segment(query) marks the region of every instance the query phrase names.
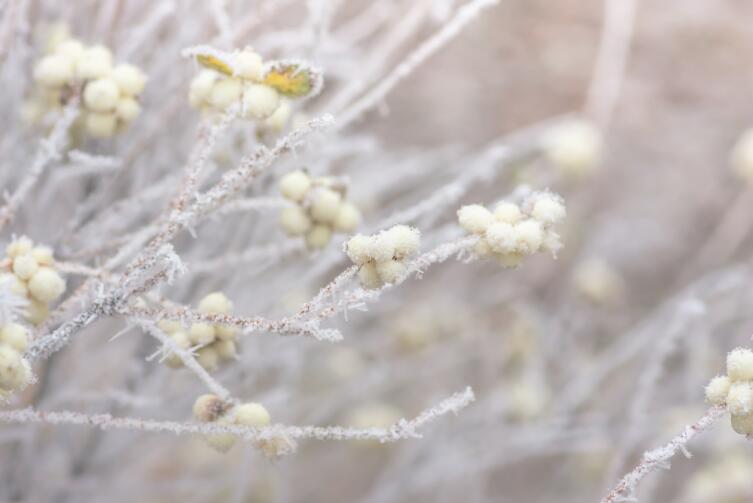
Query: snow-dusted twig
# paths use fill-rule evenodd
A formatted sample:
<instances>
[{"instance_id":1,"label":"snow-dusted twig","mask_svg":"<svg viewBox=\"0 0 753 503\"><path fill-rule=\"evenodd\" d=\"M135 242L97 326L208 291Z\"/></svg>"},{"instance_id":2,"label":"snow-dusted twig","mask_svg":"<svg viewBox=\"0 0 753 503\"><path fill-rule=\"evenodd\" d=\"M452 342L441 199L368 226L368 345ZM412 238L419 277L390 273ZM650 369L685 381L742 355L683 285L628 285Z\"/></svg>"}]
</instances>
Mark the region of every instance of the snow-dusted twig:
<instances>
[{"instance_id":1,"label":"snow-dusted twig","mask_svg":"<svg viewBox=\"0 0 753 503\"><path fill-rule=\"evenodd\" d=\"M602 499L600 503L611 503L634 500L637 487L646 475L660 468L668 468L670 459L679 451L690 457L686 444L698 435L708 429L720 418L726 414L726 405L718 405L710 408L696 423L686 426L684 430L664 446L645 452L640 463L629 473L625 475L615 487Z\"/></svg>"},{"instance_id":2,"label":"snow-dusted twig","mask_svg":"<svg viewBox=\"0 0 753 503\"><path fill-rule=\"evenodd\" d=\"M30 169L14 192L7 198L6 203L0 210L0 231L14 218L15 214L25 198L36 184L47 166L61 157L68 141L68 131L79 114L79 101L77 97L73 97L61 113L48 137L41 141L37 153Z\"/></svg>"},{"instance_id":3,"label":"snow-dusted twig","mask_svg":"<svg viewBox=\"0 0 753 503\"><path fill-rule=\"evenodd\" d=\"M421 413L412 420L401 419L388 428L359 428L336 426L288 426L279 424L266 427L251 427L227 425L216 423L186 423L171 421L161 421L137 418L115 417L109 414L88 415L71 411L49 412L38 411L30 408L6 411L0 411L0 422L10 423L93 426L104 430L113 429L172 433L176 435L230 433L249 441L266 440L276 438L330 440L374 440L382 442L393 442L404 439L421 437L418 430L429 423L450 412L456 414L475 400L472 389L468 388L462 392L457 393Z\"/></svg>"}]
</instances>

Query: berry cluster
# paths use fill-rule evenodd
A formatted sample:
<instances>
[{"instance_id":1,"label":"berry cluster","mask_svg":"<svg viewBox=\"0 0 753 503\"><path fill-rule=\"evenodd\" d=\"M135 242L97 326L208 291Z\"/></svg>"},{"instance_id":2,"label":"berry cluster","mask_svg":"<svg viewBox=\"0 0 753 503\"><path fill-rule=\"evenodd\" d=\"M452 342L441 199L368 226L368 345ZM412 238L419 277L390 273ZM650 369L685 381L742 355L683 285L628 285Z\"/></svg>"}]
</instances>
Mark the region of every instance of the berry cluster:
<instances>
[{"instance_id":1,"label":"berry cluster","mask_svg":"<svg viewBox=\"0 0 753 503\"><path fill-rule=\"evenodd\" d=\"M236 341L237 331L235 327L219 324L215 325L203 322L193 323L187 333L181 323L177 321L163 320L157 325L169 335L179 348L187 350L198 345L197 356L197 361L205 369L210 372L216 371L222 361L233 359L236 355ZM222 292L214 292L204 297L199 303L198 311L204 314L230 314L232 307L232 303ZM178 354L170 353L164 361L170 368L179 368L184 365Z\"/></svg>"},{"instance_id":2,"label":"berry cluster","mask_svg":"<svg viewBox=\"0 0 753 503\"><path fill-rule=\"evenodd\" d=\"M227 426L242 426L259 427L268 426L271 421L269 413L261 404L252 402L236 405L231 404L212 394L206 394L198 397L193 406L193 414L196 419L205 423L214 422ZM207 443L218 452L225 453L233 447L237 439L236 435L229 433L220 433L205 436ZM257 446L263 449L265 453L272 454L274 440L258 442Z\"/></svg>"},{"instance_id":3,"label":"berry cluster","mask_svg":"<svg viewBox=\"0 0 753 503\"><path fill-rule=\"evenodd\" d=\"M561 247L560 236L554 231L553 226L563 220L567 212L560 197L548 192L538 192L530 195L519 205L512 202L502 202L497 205L493 213L486 208L478 204L463 206L457 213L460 226L468 232L480 236L474 247L474 253L479 256L494 256L500 264L506 267L517 267L522 261L524 257L542 251L548 251L554 254Z\"/></svg>"},{"instance_id":4,"label":"berry cluster","mask_svg":"<svg viewBox=\"0 0 753 503\"><path fill-rule=\"evenodd\" d=\"M242 103L241 116L247 119L265 120L271 127L282 129L291 115L291 105L274 87L264 83L265 65L260 55L249 48L229 54L229 65L207 65L211 67L203 70L191 81L189 92L189 102L191 106L209 114L224 111L232 105L238 102Z\"/></svg>"},{"instance_id":5,"label":"berry cluster","mask_svg":"<svg viewBox=\"0 0 753 503\"><path fill-rule=\"evenodd\" d=\"M23 236L12 241L6 248L6 257L2 264L7 271L3 276L9 280L11 292L27 300L26 317L29 322L36 325L47 319L49 312L49 304L55 301L64 293L66 285L65 281L56 269L52 250L44 246L37 246L27 237Z\"/></svg>"},{"instance_id":6,"label":"berry cluster","mask_svg":"<svg viewBox=\"0 0 753 503\"><path fill-rule=\"evenodd\" d=\"M27 118L32 122L36 122L50 110L57 108L80 89L83 101L83 108L79 123L89 135L99 138L110 137L123 130L140 115L141 108L138 98L146 83L146 77L138 67L125 63L114 65L112 52L103 45L86 46L74 38L64 38L51 45L48 53L39 60L34 69L34 80L39 85L32 98L26 105Z\"/></svg>"},{"instance_id":7,"label":"berry cluster","mask_svg":"<svg viewBox=\"0 0 753 503\"><path fill-rule=\"evenodd\" d=\"M706 397L711 404L720 405L725 404L731 416L731 425L735 432L748 436L753 436L753 351L745 348L736 348L727 355L727 375L714 377L705 388Z\"/></svg>"},{"instance_id":8,"label":"berry cluster","mask_svg":"<svg viewBox=\"0 0 753 503\"><path fill-rule=\"evenodd\" d=\"M4 399L12 392L21 389L30 383L32 374L30 366L26 360L22 357L22 353L26 350L28 342L28 333L25 327L16 323L8 323L0 328L0 399Z\"/></svg>"},{"instance_id":9,"label":"berry cluster","mask_svg":"<svg viewBox=\"0 0 753 503\"><path fill-rule=\"evenodd\" d=\"M328 177L312 178L304 171L299 170L287 174L281 178L279 186L282 195L295 205L282 209L280 216L280 223L284 231L291 236L304 236L308 249L323 249L329 242L334 232L348 233L354 231L361 219L360 211L350 202L345 199L345 187Z\"/></svg>"},{"instance_id":10,"label":"berry cluster","mask_svg":"<svg viewBox=\"0 0 753 503\"><path fill-rule=\"evenodd\" d=\"M386 283L395 283L402 277L406 269L405 260L417 252L420 244L420 233L417 229L404 225L397 225L372 236L358 234L354 236L347 242L345 250L348 256L355 264L359 265L358 277L362 286L368 289L376 289L381 287Z\"/></svg>"}]
</instances>

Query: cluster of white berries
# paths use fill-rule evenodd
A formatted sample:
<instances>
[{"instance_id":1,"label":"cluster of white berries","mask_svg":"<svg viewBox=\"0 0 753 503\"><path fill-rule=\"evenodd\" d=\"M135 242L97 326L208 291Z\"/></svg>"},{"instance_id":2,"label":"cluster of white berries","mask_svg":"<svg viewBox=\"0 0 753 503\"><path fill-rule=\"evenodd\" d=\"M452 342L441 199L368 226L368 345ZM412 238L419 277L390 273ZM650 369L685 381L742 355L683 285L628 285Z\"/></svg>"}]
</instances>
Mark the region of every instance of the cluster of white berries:
<instances>
[{"instance_id":1,"label":"cluster of white berries","mask_svg":"<svg viewBox=\"0 0 753 503\"><path fill-rule=\"evenodd\" d=\"M32 122L39 119L51 108L57 108L70 96L80 90L82 94L82 114L80 119L84 129L91 136L101 138L111 137L117 132L125 129L142 112L138 97L146 84L146 76L137 66L124 63L114 65L112 52L106 47L102 45L87 46L75 38L59 37L34 67L34 78L39 87L33 99L27 103L26 114Z\"/></svg>"},{"instance_id":2,"label":"cluster of white berries","mask_svg":"<svg viewBox=\"0 0 753 503\"><path fill-rule=\"evenodd\" d=\"M753 436L753 351L745 348L736 348L727 355L727 375L714 377L706 387L705 392L707 400L715 405L725 404L731 416L731 425L735 432L748 436Z\"/></svg>"},{"instance_id":3,"label":"cluster of white berries","mask_svg":"<svg viewBox=\"0 0 753 503\"><path fill-rule=\"evenodd\" d=\"M208 114L224 111L234 104L241 102L241 116L247 119L264 120L266 125L273 129L282 130L289 119L292 112L291 102L281 96L275 88L264 83L265 65L260 55L251 49L247 48L230 54L230 75L213 69L204 69L190 82L189 95L190 105Z\"/></svg>"},{"instance_id":4,"label":"cluster of white berries","mask_svg":"<svg viewBox=\"0 0 753 503\"><path fill-rule=\"evenodd\" d=\"M593 123L582 119L572 120L556 126L546 134L543 140L543 150L549 161L562 170L565 175L576 178L590 175L598 165L601 157L602 147L602 139L599 131Z\"/></svg>"},{"instance_id":5,"label":"cluster of white berries","mask_svg":"<svg viewBox=\"0 0 753 503\"><path fill-rule=\"evenodd\" d=\"M334 232L348 233L354 231L362 219L357 207L345 199L345 188L330 177L311 178L305 171L299 170L287 174L281 178L279 185L283 197L295 204L282 210L280 216L280 225L289 236L304 236L308 249L323 249L329 242Z\"/></svg>"},{"instance_id":6,"label":"cluster of white berries","mask_svg":"<svg viewBox=\"0 0 753 503\"><path fill-rule=\"evenodd\" d=\"M14 391L21 389L30 383L32 375L30 365L22 356L27 347L28 341L28 330L23 326L16 323L8 323L0 328L0 400L4 399Z\"/></svg>"},{"instance_id":7,"label":"cluster of white berries","mask_svg":"<svg viewBox=\"0 0 753 503\"><path fill-rule=\"evenodd\" d=\"M748 183L753 183L753 127L743 132L732 149L730 156L730 164L735 174Z\"/></svg>"},{"instance_id":8,"label":"cluster of white berries","mask_svg":"<svg viewBox=\"0 0 753 503\"><path fill-rule=\"evenodd\" d=\"M548 251L554 254L562 247L559 235L554 231L553 226L564 219L566 212L562 199L558 196L549 192L536 192L527 197L521 205L511 202L502 202L497 205L493 213L486 208L478 204L463 206L457 213L460 226L467 231L480 237L474 247L474 253L479 256L494 256L500 264L506 267L517 267L525 256L542 251Z\"/></svg>"},{"instance_id":9,"label":"cluster of white berries","mask_svg":"<svg viewBox=\"0 0 753 503\"><path fill-rule=\"evenodd\" d=\"M193 347L199 347L196 354L197 362L206 370L210 372L216 371L222 361L233 359L236 355L236 343L237 329L232 326L217 324L217 325L201 322L193 323L187 333L180 321L162 320L157 325L170 336L179 348L187 350ZM232 307L232 303L222 292L213 292L203 298L199 303L198 311L204 314L230 314ZM171 353L165 358L165 363L172 368L179 368L183 366L183 362L177 354Z\"/></svg>"},{"instance_id":10,"label":"cluster of white berries","mask_svg":"<svg viewBox=\"0 0 753 503\"><path fill-rule=\"evenodd\" d=\"M65 281L55 267L55 262L52 250L44 246L36 246L26 235L12 241L6 248L6 257L2 264L7 271L1 276L8 279L11 292L27 300L26 313L27 320L33 324L39 324L47 318L49 313L49 304L55 301L64 293L66 285Z\"/></svg>"},{"instance_id":11,"label":"cluster of white berries","mask_svg":"<svg viewBox=\"0 0 753 503\"><path fill-rule=\"evenodd\" d=\"M225 426L237 426L260 427L268 426L271 422L270 414L263 405L253 402L235 405L231 404L212 394L200 395L193 405L193 414L196 419L205 423L215 422ZM231 433L208 434L205 438L208 444L219 452L224 453L230 450L235 444L238 437ZM274 438L256 442L255 446L261 449L267 456L272 457L279 455L283 446L280 440Z\"/></svg>"},{"instance_id":12,"label":"cluster of white berries","mask_svg":"<svg viewBox=\"0 0 753 503\"><path fill-rule=\"evenodd\" d=\"M395 283L402 277L406 270L405 260L418 252L420 244L420 233L417 229L404 225L396 225L391 228L370 236L358 234L350 238L345 247L345 251L350 259L359 266L358 277L362 286L367 289L378 289L386 283Z\"/></svg>"}]
</instances>

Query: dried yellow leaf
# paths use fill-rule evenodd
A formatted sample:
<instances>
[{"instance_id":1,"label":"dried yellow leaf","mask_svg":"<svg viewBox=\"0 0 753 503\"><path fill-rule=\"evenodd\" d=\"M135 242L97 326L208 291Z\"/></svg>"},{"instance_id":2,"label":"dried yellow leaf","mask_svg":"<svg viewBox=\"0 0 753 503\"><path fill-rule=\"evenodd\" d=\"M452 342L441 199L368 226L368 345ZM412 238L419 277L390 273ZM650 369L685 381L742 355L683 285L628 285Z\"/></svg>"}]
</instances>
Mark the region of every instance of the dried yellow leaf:
<instances>
[{"instance_id":1,"label":"dried yellow leaf","mask_svg":"<svg viewBox=\"0 0 753 503\"><path fill-rule=\"evenodd\" d=\"M299 97L307 95L311 92L311 81L308 71L300 68L294 65L290 65L274 69L267 73L264 79L264 84L274 88L281 94L290 97Z\"/></svg>"},{"instance_id":2,"label":"dried yellow leaf","mask_svg":"<svg viewBox=\"0 0 753 503\"><path fill-rule=\"evenodd\" d=\"M200 54L196 56L197 61L203 66L214 70L229 76L232 76L233 72L231 67L226 63L220 59L215 56L204 54Z\"/></svg>"}]
</instances>

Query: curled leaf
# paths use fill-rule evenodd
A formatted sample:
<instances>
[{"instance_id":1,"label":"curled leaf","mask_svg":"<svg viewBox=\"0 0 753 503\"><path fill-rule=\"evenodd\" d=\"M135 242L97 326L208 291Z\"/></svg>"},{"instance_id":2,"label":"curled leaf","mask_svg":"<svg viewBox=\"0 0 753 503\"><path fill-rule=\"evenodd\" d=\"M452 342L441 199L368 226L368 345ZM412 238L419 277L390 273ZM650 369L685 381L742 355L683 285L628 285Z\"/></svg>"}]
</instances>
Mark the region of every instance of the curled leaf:
<instances>
[{"instance_id":1,"label":"curled leaf","mask_svg":"<svg viewBox=\"0 0 753 503\"><path fill-rule=\"evenodd\" d=\"M229 64L218 57L214 55L208 54L196 54L196 60L203 66L229 76L232 76L233 72L232 68Z\"/></svg>"},{"instance_id":2,"label":"curled leaf","mask_svg":"<svg viewBox=\"0 0 753 503\"><path fill-rule=\"evenodd\" d=\"M264 77L264 84L274 88L281 94L288 97L301 97L310 94L312 90L312 75L309 69L295 64L281 64L271 69Z\"/></svg>"}]
</instances>

